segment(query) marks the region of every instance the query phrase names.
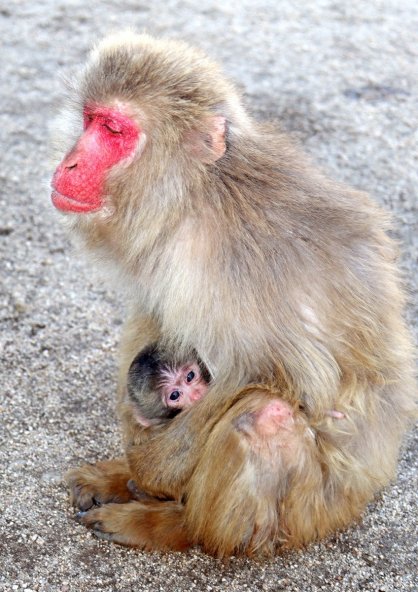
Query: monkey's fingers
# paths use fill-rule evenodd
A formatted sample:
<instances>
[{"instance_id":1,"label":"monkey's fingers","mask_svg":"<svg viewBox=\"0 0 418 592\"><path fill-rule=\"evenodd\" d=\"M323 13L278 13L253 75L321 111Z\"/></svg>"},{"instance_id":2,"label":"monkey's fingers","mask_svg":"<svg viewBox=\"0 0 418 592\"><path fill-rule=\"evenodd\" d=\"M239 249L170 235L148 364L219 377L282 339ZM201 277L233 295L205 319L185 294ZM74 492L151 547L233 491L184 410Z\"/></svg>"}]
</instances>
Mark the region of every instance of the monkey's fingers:
<instances>
[{"instance_id":1,"label":"monkey's fingers","mask_svg":"<svg viewBox=\"0 0 418 592\"><path fill-rule=\"evenodd\" d=\"M109 504L99 508L94 508L86 512L79 512L76 517L77 521L90 529L99 538L111 541L126 546L133 546L148 550L164 549L169 550L183 550L190 546L191 542L187 536L184 524L184 515L183 506L175 502L167 502L143 503L134 501L126 504Z\"/></svg>"},{"instance_id":2,"label":"monkey's fingers","mask_svg":"<svg viewBox=\"0 0 418 592\"><path fill-rule=\"evenodd\" d=\"M70 500L72 505L82 510L87 510L93 506L105 504L110 502L121 503L129 501L133 496L127 486L127 483L131 476L126 463L124 459L118 459L111 461L103 461L93 465L84 465L83 467L69 471L66 475L66 480L70 490Z\"/></svg>"}]
</instances>

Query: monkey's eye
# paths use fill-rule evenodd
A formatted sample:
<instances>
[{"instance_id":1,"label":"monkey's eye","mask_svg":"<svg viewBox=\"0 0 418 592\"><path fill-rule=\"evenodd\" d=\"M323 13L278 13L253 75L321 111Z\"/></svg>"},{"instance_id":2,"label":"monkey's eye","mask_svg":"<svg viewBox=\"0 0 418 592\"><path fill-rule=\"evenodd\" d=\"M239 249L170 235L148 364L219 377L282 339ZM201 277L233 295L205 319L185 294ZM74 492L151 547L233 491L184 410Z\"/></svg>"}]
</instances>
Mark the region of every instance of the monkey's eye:
<instances>
[{"instance_id":1,"label":"monkey's eye","mask_svg":"<svg viewBox=\"0 0 418 592\"><path fill-rule=\"evenodd\" d=\"M190 383L195 377L195 373L194 371L190 371L187 376L186 379L187 383Z\"/></svg>"},{"instance_id":2,"label":"monkey's eye","mask_svg":"<svg viewBox=\"0 0 418 592\"><path fill-rule=\"evenodd\" d=\"M179 399L181 395L180 391L176 390L172 392L171 392L169 396L169 398L171 401L175 401Z\"/></svg>"},{"instance_id":3,"label":"monkey's eye","mask_svg":"<svg viewBox=\"0 0 418 592\"><path fill-rule=\"evenodd\" d=\"M111 123L107 122L102 125L107 129L107 130L113 134L122 134L122 131L115 125Z\"/></svg>"}]
</instances>

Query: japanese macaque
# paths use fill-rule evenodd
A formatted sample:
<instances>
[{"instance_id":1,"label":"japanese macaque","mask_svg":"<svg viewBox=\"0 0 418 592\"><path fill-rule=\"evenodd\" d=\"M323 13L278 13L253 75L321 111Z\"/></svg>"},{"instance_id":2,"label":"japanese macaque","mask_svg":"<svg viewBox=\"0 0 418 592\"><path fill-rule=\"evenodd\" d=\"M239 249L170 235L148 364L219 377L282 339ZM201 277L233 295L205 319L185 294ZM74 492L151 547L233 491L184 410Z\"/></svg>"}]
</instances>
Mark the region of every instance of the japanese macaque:
<instances>
[{"instance_id":1,"label":"japanese macaque","mask_svg":"<svg viewBox=\"0 0 418 592\"><path fill-rule=\"evenodd\" d=\"M208 370L196 356L191 356L183 361L167 357L157 344L153 344L138 354L130 366L127 384L127 393L132 405L132 410L137 420L142 426L147 427L172 418L182 410L190 407L207 394L210 377Z\"/></svg>"},{"instance_id":2,"label":"japanese macaque","mask_svg":"<svg viewBox=\"0 0 418 592\"><path fill-rule=\"evenodd\" d=\"M395 264L396 247L387 235L388 217L364 194L333 182L317 171L285 134L251 119L234 87L206 56L182 43L125 33L107 38L95 48L74 86L74 98L65 121L73 123L70 134L62 134L64 156L53 177L52 202L87 248L113 272L133 307L122 338L118 404L126 446L125 457L71 470L68 476L73 504L82 510L78 520L106 539L147 549L181 549L197 544L213 555L278 553L282 548L301 546L358 519L367 502L394 476L401 439L416 411L410 339L402 319L404 300ZM128 399L129 368L139 352L155 343L184 360L192 350L211 375L207 395L168 421L146 427L137 421ZM128 484L133 482L149 497L139 501Z\"/></svg>"}]
</instances>

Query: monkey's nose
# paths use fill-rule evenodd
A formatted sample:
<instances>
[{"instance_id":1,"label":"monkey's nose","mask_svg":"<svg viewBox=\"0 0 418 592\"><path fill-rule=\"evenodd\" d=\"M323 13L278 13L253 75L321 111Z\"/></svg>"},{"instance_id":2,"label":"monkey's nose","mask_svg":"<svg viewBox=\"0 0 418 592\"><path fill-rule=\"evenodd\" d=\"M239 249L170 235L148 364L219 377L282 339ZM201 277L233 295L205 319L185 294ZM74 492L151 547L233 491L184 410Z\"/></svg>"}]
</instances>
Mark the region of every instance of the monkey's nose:
<instances>
[{"instance_id":1,"label":"monkey's nose","mask_svg":"<svg viewBox=\"0 0 418 592\"><path fill-rule=\"evenodd\" d=\"M79 151L76 149L72 149L67 155L63 162L63 165L66 170L71 170L77 168L79 159Z\"/></svg>"}]
</instances>

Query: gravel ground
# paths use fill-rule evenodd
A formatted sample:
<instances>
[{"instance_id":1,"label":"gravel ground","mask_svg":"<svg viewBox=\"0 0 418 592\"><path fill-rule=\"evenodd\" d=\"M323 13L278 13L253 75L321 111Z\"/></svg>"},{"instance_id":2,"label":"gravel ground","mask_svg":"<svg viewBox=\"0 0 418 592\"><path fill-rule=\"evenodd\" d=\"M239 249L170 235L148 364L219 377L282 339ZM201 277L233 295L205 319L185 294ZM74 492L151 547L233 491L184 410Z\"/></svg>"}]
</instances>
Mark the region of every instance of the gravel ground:
<instances>
[{"instance_id":1,"label":"gravel ground","mask_svg":"<svg viewBox=\"0 0 418 592\"><path fill-rule=\"evenodd\" d=\"M120 438L114 407L116 352L123 315L122 299L104 287L91 268L71 246L49 201L48 126L61 101L61 75L71 76L71 69L83 60L92 41L114 28L131 26L161 35L184 38L206 49L245 90L248 104L259 118L276 118L305 144L307 151L333 176L370 192L393 212L403 249L402 263L410 295L408 320L417 338L418 278L418 221L417 213L418 159L417 144L418 114L418 5L416 0L315 0L237 1L183 0L125 1L71 0L0 1L0 131L1 151L0 174L0 349L2 357L0 452L0 590L77 591L190 590L337 591L417 591L417 430L407 438L402 454L397 482L369 507L361 523L322 542L264 563L234 559L220 563L195 550L185 554L149 554L99 541L74 521L62 475L69 467L120 453Z\"/></svg>"}]
</instances>

